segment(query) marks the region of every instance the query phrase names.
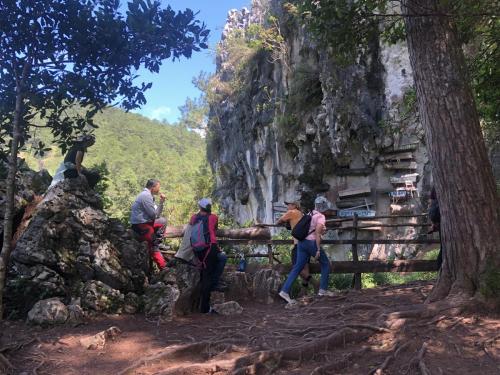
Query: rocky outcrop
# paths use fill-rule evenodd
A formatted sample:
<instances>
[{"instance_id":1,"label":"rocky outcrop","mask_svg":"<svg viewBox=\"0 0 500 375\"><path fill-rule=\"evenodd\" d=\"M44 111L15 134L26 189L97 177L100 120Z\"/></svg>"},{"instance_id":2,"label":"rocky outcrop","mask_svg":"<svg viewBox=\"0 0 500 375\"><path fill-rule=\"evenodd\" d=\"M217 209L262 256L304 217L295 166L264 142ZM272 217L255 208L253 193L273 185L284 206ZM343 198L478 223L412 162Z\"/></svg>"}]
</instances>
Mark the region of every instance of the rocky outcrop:
<instances>
[{"instance_id":1,"label":"rocky outcrop","mask_svg":"<svg viewBox=\"0 0 500 375\"><path fill-rule=\"evenodd\" d=\"M18 174L16 180L16 186L14 202L14 228L17 228L21 222L27 208L34 203L40 195L44 194L52 179L49 173L45 170L36 172L28 168L24 160L20 159L18 167ZM6 190L5 179L7 176L7 165L0 161L0 248L3 243L3 223L5 212L5 204Z\"/></svg>"},{"instance_id":2,"label":"rocky outcrop","mask_svg":"<svg viewBox=\"0 0 500 375\"><path fill-rule=\"evenodd\" d=\"M85 182L75 179L62 182L51 189L33 211L16 243L11 256L11 264L5 295L8 310L23 316L39 300L51 297L57 297L67 302L80 296L83 309L99 312L122 312L125 301L125 295L132 292L141 295L147 282L147 274L149 270L149 259L143 245L135 240L132 233L118 221L107 217L102 210L102 204L98 195L87 187Z\"/></svg>"},{"instance_id":3,"label":"rocky outcrop","mask_svg":"<svg viewBox=\"0 0 500 375\"><path fill-rule=\"evenodd\" d=\"M298 197L306 208L310 208L315 195L323 194L341 209L356 208L376 211L378 215L391 214L393 199L388 194L400 187L406 194L397 201L412 213L420 213L425 207L431 180L430 170L421 126L414 111L413 79L406 45L385 45L375 33L354 65L340 67L328 50L317 45L313 37L294 15L287 11L280 0L255 1L251 11L230 11L219 49L217 72L214 81L214 90L220 100L212 102L210 111L208 152L210 162L217 176L216 193L224 210L242 224L248 221L272 222L282 213L284 200L289 196ZM260 47L254 31L260 28L272 29L284 39L274 38L272 51ZM231 46L235 39L252 51L234 68L235 48ZM394 230L393 234L399 238L409 238L415 235L414 231ZM387 247L386 255L402 251L398 246L394 249ZM351 194L350 189L368 188L360 194ZM394 179L411 174L398 182ZM346 231L339 238L350 237ZM277 23L269 21L271 15Z\"/></svg>"},{"instance_id":4,"label":"rocky outcrop","mask_svg":"<svg viewBox=\"0 0 500 375\"><path fill-rule=\"evenodd\" d=\"M32 324L47 326L60 324L64 324L68 320L69 316L69 311L65 304L61 302L58 298L50 298L52 299L47 299L36 302L32 309L28 312L28 322Z\"/></svg>"},{"instance_id":5,"label":"rocky outcrop","mask_svg":"<svg viewBox=\"0 0 500 375\"><path fill-rule=\"evenodd\" d=\"M282 278L280 274L276 271L271 269L263 269L256 272L253 279L253 296L256 301L266 304L270 304L274 302L277 297L280 287L282 283Z\"/></svg>"}]
</instances>

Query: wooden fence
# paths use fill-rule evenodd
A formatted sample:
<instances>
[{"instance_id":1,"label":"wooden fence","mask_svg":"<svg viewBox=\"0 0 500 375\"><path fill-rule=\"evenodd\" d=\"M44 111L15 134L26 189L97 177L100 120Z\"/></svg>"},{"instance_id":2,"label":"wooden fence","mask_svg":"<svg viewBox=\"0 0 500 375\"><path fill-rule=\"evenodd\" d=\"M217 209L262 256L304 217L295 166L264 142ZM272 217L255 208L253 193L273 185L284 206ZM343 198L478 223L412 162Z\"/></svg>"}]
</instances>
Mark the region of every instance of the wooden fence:
<instances>
[{"instance_id":1,"label":"wooden fence","mask_svg":"<svg viewBox=\"0 0 500 375\"><path fill-rule=\"evenodd\" d=\"M406 223L394 224L377 223L360 225L360 218L355 214L353 218L333 219L327 220L327 230L335 230L352 231L352 238L339 240L322 240L322 244L341 245L351 245L352 261L334 261L330 263L332 273L354 273L353 284L356 289L361 289L361 273L395 272L419 272L438 271L437 260L405 260L383 261L365 261L359 260L358 245L391 244L439 244L441 240L428 238L404 239L358 239L359 231L374 227L382 228L409 227L428 227L429 224ZM267 258L270 265L279 271L285 273L290 271L292 265L285 265L280 262L274 247L280 245L292 245L294 240L264 239L232 239L222 238L218 242L224 245L248 245L252 246L267 245L267 253L252 253L244 254L244 258ZM386 216L378 216L369 218L369 220L411 218L422 217L428 215L388 215ZM310 263L310 273L320 273L320 266L316 263ZM352 225L343 227L334 225L352 221ZM228 254L228 258L239 258L239 254Z\"/></svg>"}]
</instances>

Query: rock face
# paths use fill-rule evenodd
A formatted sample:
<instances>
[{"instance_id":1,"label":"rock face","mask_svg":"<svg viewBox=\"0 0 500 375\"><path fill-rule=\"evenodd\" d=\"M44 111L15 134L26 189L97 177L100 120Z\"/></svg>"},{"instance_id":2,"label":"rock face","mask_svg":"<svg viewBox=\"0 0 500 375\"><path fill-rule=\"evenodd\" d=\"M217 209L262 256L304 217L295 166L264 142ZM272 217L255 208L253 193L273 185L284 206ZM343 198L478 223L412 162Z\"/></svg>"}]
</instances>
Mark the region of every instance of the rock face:
<instances>
[{"instance_id":1,"label":"rock face","mask_svg":"<svg viewBox=\"0 0 500 375\"><path fill-rule=\"evenodd\" d=\"M21 221L26 210L32 203L37 200L37 197L43 194L49 185L52 179L49 173L45 170L38 172L29 169L23 160L20 160L18 165L19 173L19 178L16 179L16 189L14 207L14 227L17 227ZM6 192L5 179L7 175L7 165L0 161L0 247L3 243L3 223L5 211L5 202Z\"/></svg>"},{"instance_id":2,"label":"rock face","mask_svg":"<svg viewBox=\"0 0 500 375\"><path fill-rule=\"evenodd\" d=\"M373 210L379 215L390 215L392 199L388 193L402 187L406 195L396 203L407 205L411 213L420 213L426 206L426 197L432 181L422 130L416 114L408 109L414 101L412 72L405 44L386 45L375 35L353 66L340 67L325 48L316 45L312 36L278 0L255 1L251 10L233 11L229 13L219 50L215 89L219 100L211 104L208 151L210 163L217 174L216 193L224 209L241 224L249 221L272 222L282 213L285 197L298 196L305 208L310 207L316 194L323 194L340 209L358 208ZM275 42L274 53L254 47L240 70L233 66L236 56L231 44L236 40L243 45L247 41L255 41L255 27L277 28L284 42ZM413 230L392 230L397 238L409 238L416 235ZM401 247L387 248L382 252L387 255L402 251ZM268 23L269 15L276 16L277 24ZM397 182L394 178L412 174ZM368 189L356 194L352 189ZM351 233L346 233L339 238L349 238ZM367 256L372 249L366 247Z\"/></svg>"},{"instance_id":3,"label":"rock face","mask_svg":"<svg viewBox=\"0 0 500 375\"><path fill-rule=\"evenodd\" d=\"M277 271L270 269L264 269L257 271L253 279L253 296L256 301L266 304L270 304L274 302L277 297L282 281L281 275Z\"/></svg>"},{"instance_id":4,"label":"rock face","mask_svg":"<svg viewBox=\"0 0 500 375\"><path fill-rule=\"evenodd\" d=\"M84 309L100 312L122 312L126 294L131 292L142 294L149 270L149 259L144 247L133 238L133 234L118 221L109 218L104 214L99 196L87 187L85 182L75 179L65 181L53 187L36 207L15 245L12 254L6 293L7 308L12 312L24 315L39 300L50 297L58 297L67 302L72 298L81 297L82 305Z\"/></svg>"},{"instance_id":5,"label":"rock face","mask_svg":"<svg viewBox=\"0 0 500 375\"><path fill-rule=\"evenodd\" d=\"M69 316L69 312L67 307L57 298L50 298L52 299L47 299L36 302L32 309L28 312L28 323L35 324L45 326L63 324L68 320Z\"/></svg>"}]
</instances>

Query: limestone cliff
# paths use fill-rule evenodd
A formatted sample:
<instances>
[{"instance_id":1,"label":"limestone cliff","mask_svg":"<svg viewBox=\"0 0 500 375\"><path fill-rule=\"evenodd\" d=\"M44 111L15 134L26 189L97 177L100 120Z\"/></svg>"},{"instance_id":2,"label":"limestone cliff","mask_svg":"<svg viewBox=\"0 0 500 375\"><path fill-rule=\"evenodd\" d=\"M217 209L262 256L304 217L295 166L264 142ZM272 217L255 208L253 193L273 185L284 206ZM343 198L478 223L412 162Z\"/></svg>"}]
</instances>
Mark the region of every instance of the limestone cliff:
<instances>
[{"instance_id":1,"label":"limestone cliff","mask_svg":"<svg viewBox=\"0 0 500 375\"><path fill-rule=\"evenodd\" d=\"M324 194L342 210L356 207L382 215L398 212L417 213L422 212L431 181L430 171L422 130L412 106L414 93L407 49L404 44L386 45L375 34L354 65L342 66L331 57L330 51L321 49L308 32L278 0L254 2L251 10L230 11L218 51L216 76L212 79L212 94L209 128L209 160L216 174L216 194L224 209L240 223L250 221L273 222L282 210L284 198L297 196L309 208L316 194ZM396 234L405 237L416 235L412 228ZM389 197L397 189L403 191L398 198ZM245 42L248 52L241 51ZM340 215L350 215L345 210Z\"/></svg>"}]
</instances>

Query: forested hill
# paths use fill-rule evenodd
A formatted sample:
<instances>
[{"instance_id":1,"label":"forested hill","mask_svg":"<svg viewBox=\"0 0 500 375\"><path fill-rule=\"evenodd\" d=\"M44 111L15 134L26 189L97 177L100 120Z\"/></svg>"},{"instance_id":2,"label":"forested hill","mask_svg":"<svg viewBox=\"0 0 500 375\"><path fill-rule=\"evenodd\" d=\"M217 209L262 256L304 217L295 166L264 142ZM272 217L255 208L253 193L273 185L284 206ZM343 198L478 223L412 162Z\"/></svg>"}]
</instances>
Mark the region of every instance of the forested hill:
<instances>
[{"instance_id":1,"label":"forested hill","mask_svg":"<svg viewBox=\"0 0 500 375\"><path fill-rule=\"evenodd\" d=\"M209 171L206 167L206 156L205 141L197 134L180 125L170 125L151 120L140 115L126 112L113 108L96 115L95 122L99 127L95 132L96 144L89 149L83 164L88 167L105 162L110 175L106 195L112 205L106 211L112 216L120 218L127 217L132 203L137 193L141 191L147 178L158 178L162 184L162 191L167 194L166 213L171 223L178 224L186 221L190 212L196 208L195 197L209 193ZM63 157L59 149L53 145L52 151L39 160L30 155L25 155L29 165L35 169L46 168L53 175ZM38 138L50 143L50 136L46 134L37 134Z\"/></svg>"}]
</instances>

